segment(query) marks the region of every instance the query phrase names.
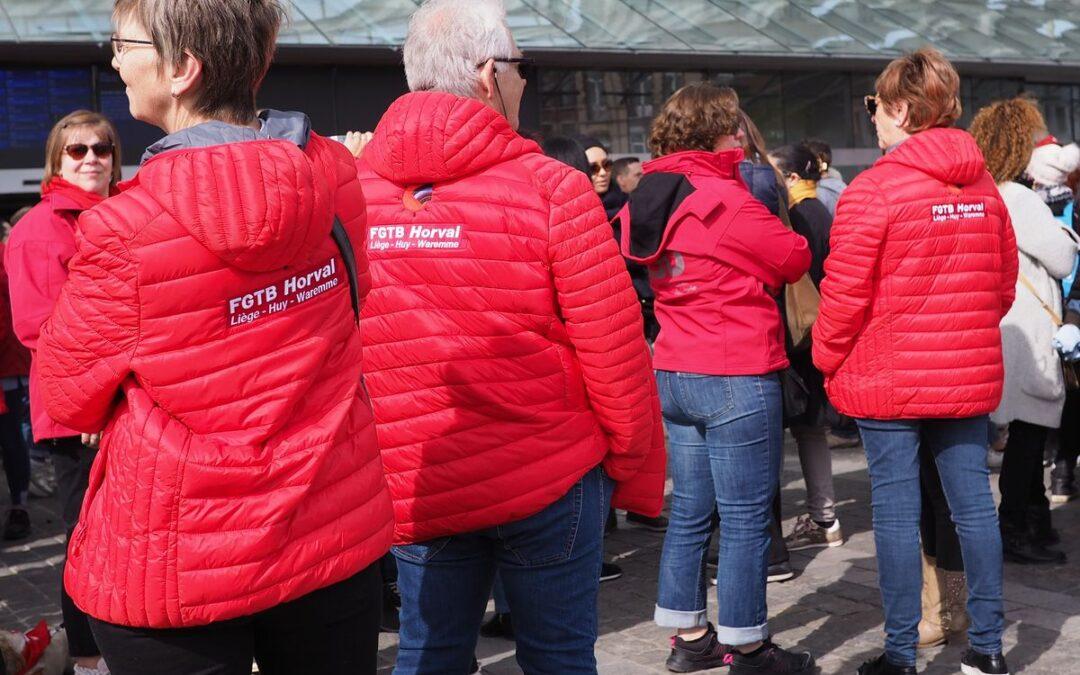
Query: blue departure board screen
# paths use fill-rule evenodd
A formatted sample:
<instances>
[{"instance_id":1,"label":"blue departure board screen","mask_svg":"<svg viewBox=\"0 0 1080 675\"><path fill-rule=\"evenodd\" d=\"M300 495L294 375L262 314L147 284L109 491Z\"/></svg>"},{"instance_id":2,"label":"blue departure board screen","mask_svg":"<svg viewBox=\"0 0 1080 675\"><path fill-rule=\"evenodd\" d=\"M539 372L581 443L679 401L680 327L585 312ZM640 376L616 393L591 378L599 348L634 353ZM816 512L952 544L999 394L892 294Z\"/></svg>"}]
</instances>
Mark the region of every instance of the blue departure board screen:
<instances>
[{"instance_id":1,"label":"blue departure board screen","mask_svg":"<svg viewBox=\"0 0 1080 675\"><path fill-rule=\"evenodd\" d=\"M78 109L92 109L93 97L91 68L23 69L0 69L0 150L44 148L44 144L53 125L66 114Z\"/></svg>"}]
</instances>

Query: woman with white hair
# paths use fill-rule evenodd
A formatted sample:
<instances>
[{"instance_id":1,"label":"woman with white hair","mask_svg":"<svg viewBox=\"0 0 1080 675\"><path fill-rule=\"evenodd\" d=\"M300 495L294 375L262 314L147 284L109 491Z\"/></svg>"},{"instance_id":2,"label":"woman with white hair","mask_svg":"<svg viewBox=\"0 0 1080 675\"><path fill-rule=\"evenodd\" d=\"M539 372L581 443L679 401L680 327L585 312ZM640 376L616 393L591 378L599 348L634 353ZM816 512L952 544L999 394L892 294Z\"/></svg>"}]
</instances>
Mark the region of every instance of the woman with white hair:
<instances>
[{"instance_id":1,"label":"woman with white hair","mask_svg":"<svg viewBox=\"0 0 1080 675\"><path fill-rule=\"evenodd\" d=\"M378 561L390 549L392 515L368 398L363 389L358 309L367 289L363 201L352 158L343 146L312 133L304 114L255 110L255 95L271 60L284 9L278 0L117 0L113 66L125 83L133 117L160 127L167 135L148 149L136 177L123 192L81 215L78 247L65 285L38 343L42 389L50 417L84 434L102 432L80 519L71 537L64 584L77 605L87 613L98 645L115 675L248 675L255 659L262 673L370 674L376 670L381 602Z\"/></svg>"}]
</instances>

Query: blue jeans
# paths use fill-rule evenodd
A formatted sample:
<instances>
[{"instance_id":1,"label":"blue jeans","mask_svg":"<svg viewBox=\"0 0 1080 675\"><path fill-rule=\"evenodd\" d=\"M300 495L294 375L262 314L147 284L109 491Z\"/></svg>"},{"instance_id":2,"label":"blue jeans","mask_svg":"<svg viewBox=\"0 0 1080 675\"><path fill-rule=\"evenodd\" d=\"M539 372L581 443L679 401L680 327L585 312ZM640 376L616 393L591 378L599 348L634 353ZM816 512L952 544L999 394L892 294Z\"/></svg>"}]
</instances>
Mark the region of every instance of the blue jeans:
<instances>
[{"instance_id":1,"label":"blue jeans","mask_svg":"<svg viewBox=\"0 0 1080 675\"><path fill-rule=\"evenodd\" d=\"M653 620L660 626L684 629L706 627L706 557L714 509L720 516L719 570L717 575L718 639L725 644L744 645L768 638L766 580L771 504L778 484L783 440L781 390L777 376L708 376L658 370L657 380L668 437L670 475L674 484L668 528L661 557L658 598Z\"/></svg>"},{"instance_id":2,"label":"blue jeans","mask_svg":"<svg viewBox=\"0 0 1080 675\"><path fill-rule=\"evenodd\" d=\"M612 491L612 481L597 467L589 472L561 498L534 516L495 527L392 549L398 562L398 587L402 600L396 674L432 673L442 675L464 675L469 672L479 630L497 570L513 617L518 662L525 673L596 673L594 647L598 632L597 602L602 553L603 530Z\"/></svg>"},{"instance_id":3,"label":"blue jeans","mask_svg":"<svg viewBox=\"0 0 1080 675\"><path fill-rule=\"evenodd\" d=\"M868 462L872 493L873 523L881 591L885 615L886 658L896 666L915 665L921 607L921 574L919 528L921 509L919 448L922 443L932 452L960 543L969 592L967 608L971 623L968 635L971 648L988 655L1002 651L1003 613L1003 571L1001 539L986 460L987 416L965 419L905 420L900 421L858 420Z\"/></svg>"}]
</instances>

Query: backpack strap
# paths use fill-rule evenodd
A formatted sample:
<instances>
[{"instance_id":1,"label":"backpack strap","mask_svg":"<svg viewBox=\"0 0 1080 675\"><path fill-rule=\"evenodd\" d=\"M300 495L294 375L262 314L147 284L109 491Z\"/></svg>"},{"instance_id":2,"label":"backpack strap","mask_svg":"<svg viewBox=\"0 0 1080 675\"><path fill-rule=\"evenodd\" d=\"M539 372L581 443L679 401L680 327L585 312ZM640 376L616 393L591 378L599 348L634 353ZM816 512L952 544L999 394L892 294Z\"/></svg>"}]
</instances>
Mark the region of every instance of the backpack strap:
<instances>
[{"instance_id":1,"label":"backpack strap","mask_svg":"<svg viewBox=\"0 0 1080 675\"><path fill-rule=\"evenodd\" d=\"M350 294L355 320L359 325L360 317L360 303L358 291L358 281L354 251L347 233L339 218L335 215L332 231L332 237L340 251L347 273L350 286Z\"/></svg>"}]
</instances>

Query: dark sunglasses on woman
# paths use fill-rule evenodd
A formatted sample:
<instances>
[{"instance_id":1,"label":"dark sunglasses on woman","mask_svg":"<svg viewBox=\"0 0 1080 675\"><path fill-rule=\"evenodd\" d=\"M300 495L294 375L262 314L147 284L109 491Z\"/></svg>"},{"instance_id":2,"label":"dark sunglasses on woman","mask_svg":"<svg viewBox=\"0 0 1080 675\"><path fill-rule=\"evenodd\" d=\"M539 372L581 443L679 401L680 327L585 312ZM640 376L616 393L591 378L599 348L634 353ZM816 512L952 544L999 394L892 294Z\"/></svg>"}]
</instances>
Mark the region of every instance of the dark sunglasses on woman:
<instances>
[{"instance_id":1,"label":"dark sunglasses on woman","mask_svg":"<svg viewBox=\"0 0 1080 675\"><path fill-rule=\"evenodd\" d=\"M612 170L613 165L613 161L609 159L606 159L601 162L594 162L590 163L590 170L592 175L598 175L603 170L609 172Z\"/></svg>"},{"instance_id":2,"label":"dark sunglasses on woman","mask_svg":"<svg viewBox=\"0 0 1080 675\"><path fill-rule=\"evenodd\" d=\"M92 150L94 155L99 158L111 157L113 152L114 146L112 143L102 142L90 145L79 143L66 145L63 150L68 156L77 161L84 159L88 152Z\"/></svg>"},{"instance_id":3,"label":"dark sunglasses on woman","mask_svg":"<svg viewBox=\"0 0 1080 675\"><path fill-rule=\"evenodd\" d=\"M876 95L866 95L864 98L864 107L871 118L876 114L878 107L878 100Z\"/></svg>"}]
</instances>

